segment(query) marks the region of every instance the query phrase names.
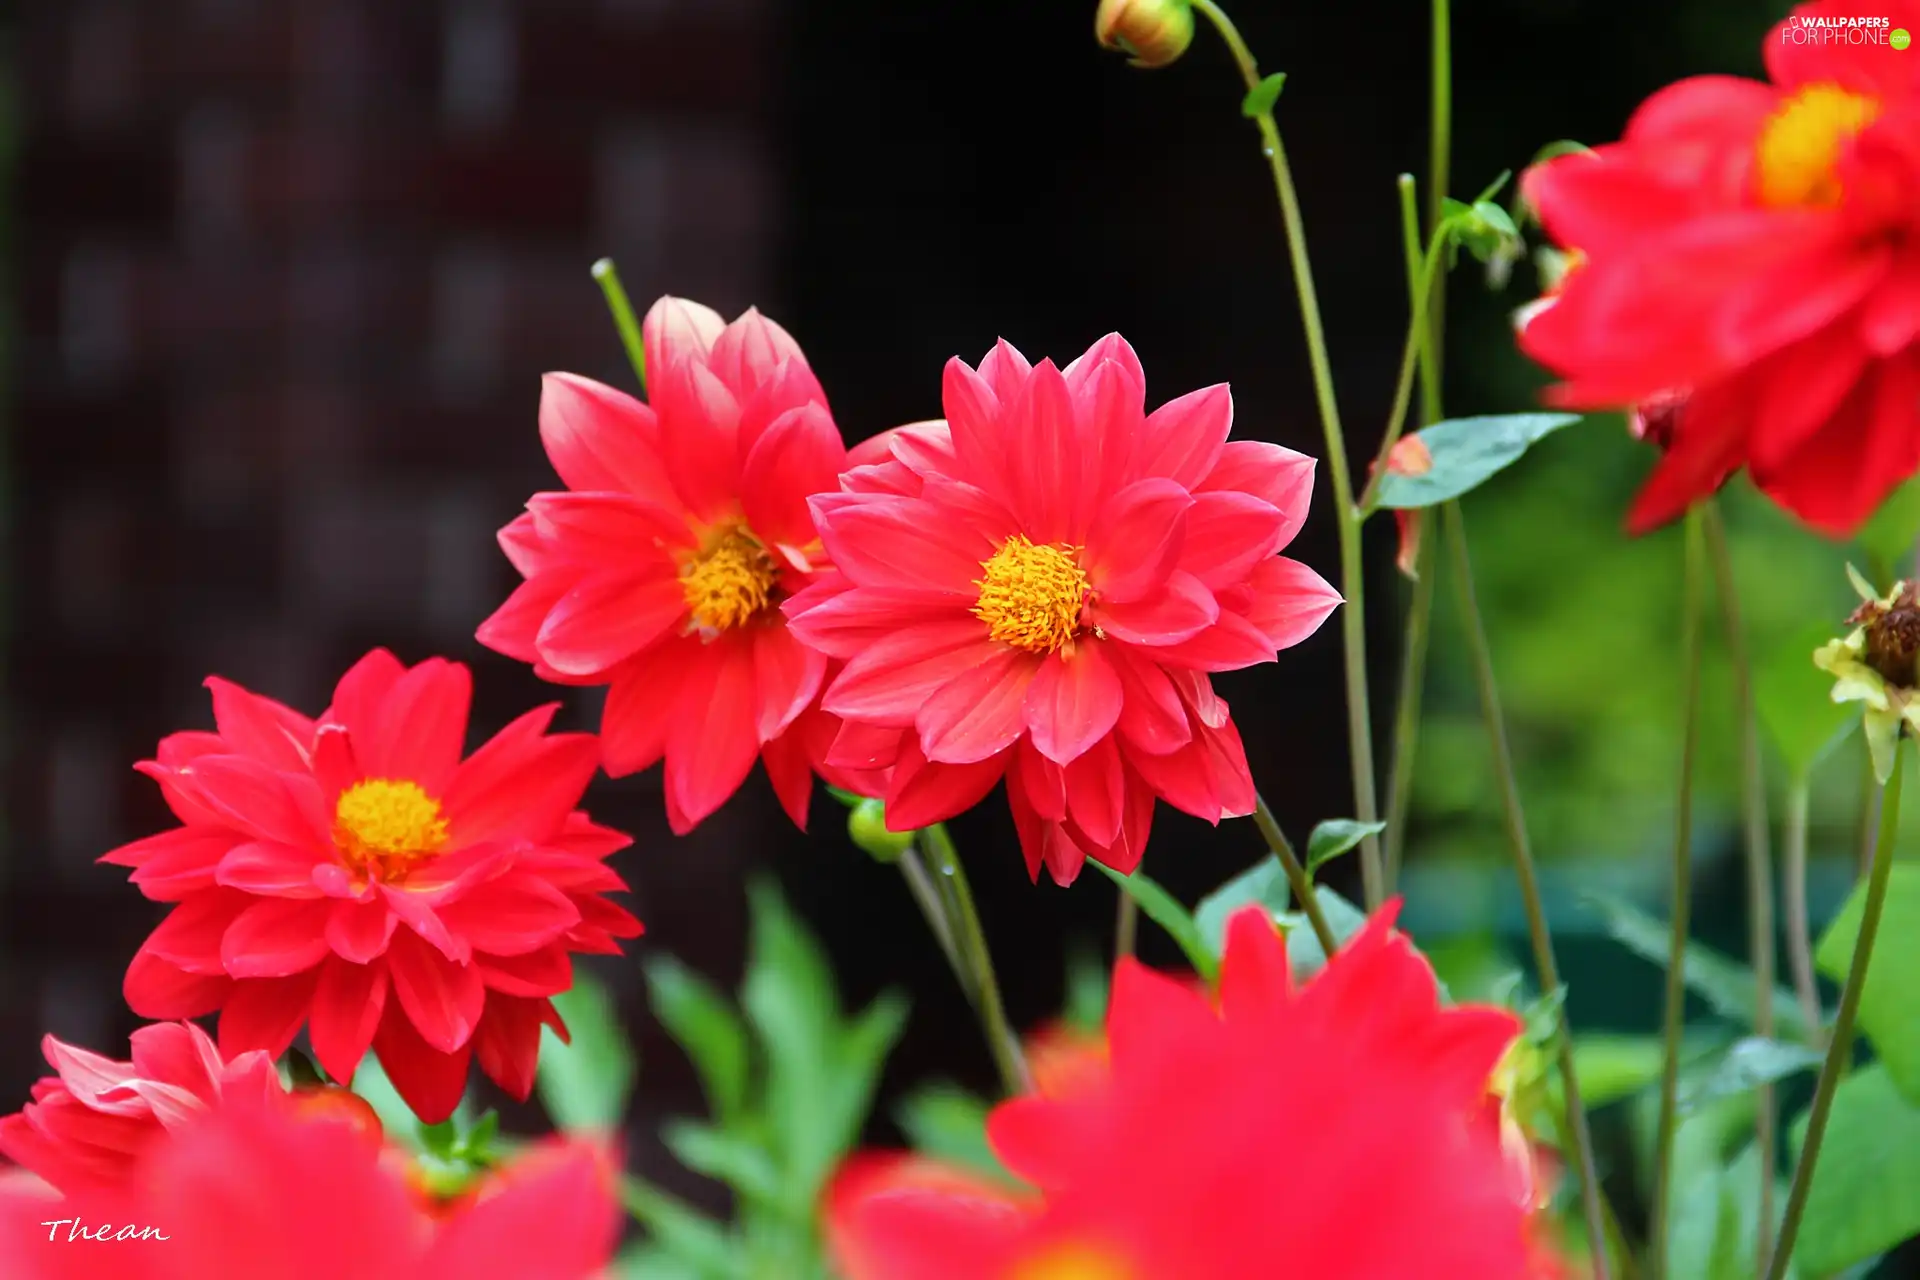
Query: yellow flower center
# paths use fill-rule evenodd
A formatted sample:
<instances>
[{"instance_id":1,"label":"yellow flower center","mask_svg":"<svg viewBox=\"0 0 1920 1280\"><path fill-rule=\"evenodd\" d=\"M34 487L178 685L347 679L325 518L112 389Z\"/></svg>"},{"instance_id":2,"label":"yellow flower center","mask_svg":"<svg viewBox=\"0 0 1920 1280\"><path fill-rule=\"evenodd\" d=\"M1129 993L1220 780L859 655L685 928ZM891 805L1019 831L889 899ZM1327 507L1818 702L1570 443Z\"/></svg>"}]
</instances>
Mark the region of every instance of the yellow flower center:
<instances>
[{"instance_id":1,"label":"yellow flower center","mask_svg":"<svg viewBox=\"0 0 1920 1280\"><path fill-rule=\"evenodd\" d=\"M1135 1280L1136 1270L1124 1260L1109 1250L1092 1248L1077 1243L1050 1248L1038 1255L1015 1266L1007 1280Z\"/></svg>"},{"instance_id":2,"label":"yellow flower center","mask_svg":"<svg viewBox=\"0 0 1920 1280\"><path fill-rule=\"evenodd\" d=\"M377 778L360 781L342 792L336 805L333 835L337 849L349 864L376 879L387 880L403 875L417 863L434 857L447 842L448 828L439 803L413 781Z\"/></svg>"},{"instance_id":3,"label":"yellow flower center","mask_svg":"<svg viewBox=\"0 0 1920 1280\"><path fill-rule=\"evenodd\" d=\"M980 590L973 613L988 624L991 639L1037 653L1050 653L1070 645L1079 630L1081 615L1088 590L1086 574L1077 563L1074 548L1034 544L1022 535L1013 535L982 565L984 574L975 584Z\"/></svg>"},{"instance_id":4,"label":"yellow flower center","mask_svg":"<svg viewBox=\"0 0 1920 1280\"><path fill-rule=\"evenodd\" d=\"M1843 146L1875 120L1881 108L1878 99L1830 83L1807 85L1787 100L1766 122L1756 147L1756 193L1761 203L1775 207L1831 206L1838 203L1842 194L1835 168Z\"/></svg>"},{"instance_id":5,"label":"yellow flower center","mask_svg":"<svg viewBox=\"0 0 1920 1280\"><path fill-rule=\"evenodd\" d=\"M696 627L713 634L743 625L769 606L778 580L778 568L772 556L744 527L734 526L726 529L681 569L680 577L686 602Z\"/></svg>"}]
</instances>

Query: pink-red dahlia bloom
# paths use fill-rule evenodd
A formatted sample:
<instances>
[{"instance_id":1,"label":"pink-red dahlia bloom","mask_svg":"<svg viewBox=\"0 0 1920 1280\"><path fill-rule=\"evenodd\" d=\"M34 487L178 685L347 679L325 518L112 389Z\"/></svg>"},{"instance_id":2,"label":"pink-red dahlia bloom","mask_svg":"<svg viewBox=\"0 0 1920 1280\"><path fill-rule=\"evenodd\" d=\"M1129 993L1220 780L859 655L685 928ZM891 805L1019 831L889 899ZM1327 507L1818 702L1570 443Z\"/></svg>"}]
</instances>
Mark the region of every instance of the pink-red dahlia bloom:
<instances>
[{"instance_id":1,"label":"pink-red dahlia bloom","mask_svg":"<svg viewBox=\"0 0 1920 1280\"><path fill-rule=\"evenodd\" d=\"M231 1100L265 1106L285 1096L272 1059L266 1053L248 1052L225 1061L206 1033L192 1023L162 1023L143 1027L130 1037L131 1061L119 1062L46 1036L41 1044L45 1058L56 1073L34 1083L31 1100L21 1112L0 1117L0 1153L68 1195L122 1184L138 1158L172 1131Z\"/></svg>"},{"instance_id":2,"label":"pink-red dahlia bloom","mask_svg":"<svg viewBox=\"0 0 1920 1280\"><path fill-rule=\"evenodd\" d=\"M1431 969L1382 912L1305 986L1294 985L1282 941L1257 907L1232 919L1217 999L1125 960L1117 967L1108 1024L1110 1065L1104 1077L1059 1096L1031 1094L1001 1105L989 1120L989 1138L1006 1167L1034 1188L1026 1194L912 1160L870 1156L851 1162L828 1195L829 1238L849 1280L1073 1280L1264 1279L1279 1274L1338 1280L1417 1275L1427 1280L1520 1280L1542 1274L1525 1207L1515 1195L1498 1137L1479 1121L1490 1075L1520 1026L1507 1010L1440 1006Z\"/></svg>"},{"instance_id":3,"label":"pink-red dahlia bloom","mask_svg":"<svg viewBox=\"0 0 1920 1280\"><path fill-rule=\"evenodd\" d=\"M616 777L665 761L666 808L674 831L684 834L731 797L760 758L785 810L804 827L812 781L811 743L831 742L834 724L820 724L816 705L828 659L794 640L779 606L826 567L807 498L833 486L847 455L822 391L797 343L780 326L751 310L729 324L700 304L664 297L650 309L643 327L651 405L574 374L548 375L540 408L541 440L567 491L540 493L500 535L501 546L526 580L478 630L480 641L560 683L610 685L600 729L604 766Z\"/></svg>"},{"instance_id":4,"label":"pink-red dahlia bloom","mask_svg":"<svg viewBox=\"0 0 1920 1280\"><path fill-rule=\"evenodd\" d=\"M1717 75L1689 78L1655 93L1633 115L1620 142L1552 160L1528 172L1523 188L1555 240L1581 254L1553 303L1528 319L1523 348L1566 380L1552 396L1575 407L1627 407L1688 393L1671 445L1632 509L1629 527L1640 531L1670 519L1742 467L1778 503L1821 531L1842 535L1859 526L1891 488L1920 468L1920 62L1881 43L1855 43L1820 21L1857 14L1857 5L1826 0L1801 6L1766 38L1767 83ZM1916 0L1892 0L1874 9L1896 27L1920 27Z\"/></svg>"},{"instance_id":5,"label":"pink-red dahlia bloom","mask_svg":"<svg viewBox=\"0 0 1920 1280\"><path fill-rule=\"evenodd\" d=\"M812 510L836 569L786 606L800 639L846 664L824 693L823 710L844 720L829 763L891 770L884 797L890 827L905 831L951 816L976 802L1004 776L1029 869L1070 883L1088 855L1124 872L1139 862L1156 797L1211 821L1252 812L1255 797L1238 733L1206 674L1264 662L1314 632L1340 598L1312 569L1278 554L1304 522L1314 471L1310 458L1269 443L1228 440L1233 404L1224 384L1193 392L1146 413L1144 373L1130 345L1112 334L1062 371L1046 360L1035 366L1003 341L974 369L954 358L944 374L945 421L911 425L857 451L839 492L815 497Z\"/></svg>"},{"instance_id":6,"label":"pink-red dahlia bloom","mask_svg":"<svg viewBox=\"0 0 1920 1280\"><path fill-rule=\"evenodd\" d=\"M604 859L630 842L575 808L596 767L598 747L591 734L546 734L554 704L529 711L463 760L471 689L466 667L437 657L407 669L391 653L376 649L340 679L330 707L316 720L218 678L209 679L217 731L173 733L140 769L156 780L181 826L108 853L150 899L177 904L137 952L123 984L128 1005L144 1017L170 1019L220 1012L219 1045L229 1057L258 1049L278 1058L305 1024L317 1059L335 1081L348 1081L370 1044L408 1104L428 1123L450 1116L464 1090L470 1058L516 1098L531 1091L542 1024L566 1031L549 999L571 986L573 952L613 953L641 924L602 895L626 888Z\"/></svg>"},{"instance_id":7,"label":"pink-red dahlia bloom","mask_svg":"<svg viewBox=\"0 0 1920 1280\"><path fill-rule=\"evenodd\" d=\"M424 1213L378 1145L352 1124L235 1105L182 1130L142 1158L130 1182L119 1189L53 1200L24 1189L0 1188L0 1272L13 1280L205 1280L214 1276L262 1280L585 1280L605 1273L620 1229L613 1166L604 1150L572 1143L531 1160L528 1170L460 1213L439 1221Z\"/></svg>"}]
</instances>

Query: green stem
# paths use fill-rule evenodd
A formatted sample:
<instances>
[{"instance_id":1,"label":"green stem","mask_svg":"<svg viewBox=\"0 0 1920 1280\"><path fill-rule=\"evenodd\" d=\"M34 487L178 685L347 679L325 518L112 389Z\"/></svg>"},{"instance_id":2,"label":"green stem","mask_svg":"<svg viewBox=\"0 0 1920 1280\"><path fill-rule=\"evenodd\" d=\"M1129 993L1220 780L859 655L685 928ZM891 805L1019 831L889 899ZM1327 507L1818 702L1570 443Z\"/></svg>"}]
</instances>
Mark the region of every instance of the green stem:
<instances>
[{"instance_id":1,"label":"green stem","mask_svg":"<svg viewBox=\"0 0 1920 1280\"><path fill-rule=\"evenodd\" d=\"M1710 497L1704 504L1705 528L1733 676L1740 727L1742 759L1741 794L1748 897L1750 963L1756 981L1755 1035L1770 1039L1775 1031L1773 1001L1777 928L1766 791L1750 659L1747 649L1737 587L1724 519L1716 501ZM1771 1085L1762 1085L1756 1092L1755 1140L1761 1159L1756 1267L1763 1268L1768 1264L1774 1216L1776 1101Z\"/></svg>"},{"instance_id":2,"label":"green stem","mask_svg":"<svg viewBox=\"0 0 1920 1280\"><path fill-rule=\"evenodd\" d=\"M1364 521L1374 510L1379 486L1385 473L1388 457L1401 435L1411 401L1415 375L1421 352L1430 344L1427 336L1431 314L1429 301L1445 260L1445 237L1437 228L1430 239L1421 269L1415 280L1410 311L1410 321L1387 423L1365 487L1358 501L1360 519Z\"/></svg>"},{"instance_id":3,"label":"green stem","mask_svg":"<svg viewBox=\"0 0 1920 1280\"><path fill-rule=\"evenodd\" d=\"M1856 837L1858 869L1860 876L1867 874L1874 848L1876 829L1874 819L1875 806L1880 796L1880 787L1875 777L1871 759L1863 755L1861 766L1862 770L1856 824Z\"/></svg>"},{"instance_id":4,"label":"green stem","mask_svg":"<svg viewBox=\"0 0 1920 1280\"><path fill-rule=\"evenodd\" d=\"M1135 954L1139 911L1138 904L1129 892L1119 889L1116 913L1115 936L1115 958L1130 957Z\"/></svg>"},{"instance_id":5,"label":"green stem","mask_svg":"<svg viewBox=\"0 0 1920 1280\"><path fill-rule=\"evenodd\" d=\"M1450 186L1450 153L1452 113L1450 0L1431 0L1429 155L1426 224L1431 234L1442 222L1444 202ZM1429 299L1432 323L1431 357L1436 370L1430 382L1435 406L1439 404L1441 385L1438 373L1444 350L1444 318L1446 279L1439 278ZM1438 421L1437 409L1429 421Z\"/></svg>"},{"instance_id":6,"label":"green stem","mask_svg":"<svg viewBox=\"0 0 1920 1280\"><path fill-rule=\"evenodd\" d=\"M970 886L946 826L937 823L917 833L928 856L936 883L946 886L949 921L957 952L977 994L975 1006L1006 1091L1013 1096L1031 1091L1032 1083L1019 1041L1008 1019Z\"/></svg>"},{"instance_id":7,"label":"green stem","mask_svg":"<svg viewBox=\"0 0 1920 1280\"><path fill-rule=\"evenodd\" d=\"M917 848L909 848L898 860L904 879L950 966L959 980L970 1003L977 1003L977 996L971 981L971 974L956 946L943 897L932 880Z\"/></svg>"},{"instance_id":8,"label":"green stem","mask_svg":"<svg viewBox=\"0 0 1920 1280\"><path fill-rule=\"evenodd\" d=\"M1906 764L1906 741L1904 735L1897 745L1892 775L1884 790L1877 835L1857 939L1842 997L1808 1116L1807 1128L1767 1280L1785 1280L1839 1080L1850 1066L1855 1023L1882 914L1893 861L1893 847L1897 834L1902 783Z\"/></svg>"},{"instance_id":9,"label":"green stem","mask_svg":"<svg viewBox=\"0 0 1920 1280\"><path fill-rule=\"evenodd\" d=\"M1803 773L1791 781L1786 802L1783 867L1786 944L1794 987L1810 1034L1818 1045L1823 1019L1812 954L1812 938L1807 896L1810 781Z\"/></svg>"},{"instance_id":10,"label":"green stem","mask_svg":"<svg viewBox=\"0 0 1920 1280\"><path fill-rule=\"evenodd\" d=\"M599 283L623 345L643 392L646 386L645 355L640 326L611 258L601 258L590 267L593 278Z\"/></svg>"},{"instance_id":11,"label":"green stem","mask_svg":"<svg viewBox=\"0 0 1920 1280\"><path fill-rule=\"evenodd\" d=\"M1275 118L1269 108L1255 117L1278 197L1307 346L1315 396L1324 431L1340 546L1343 638L1352 779L1357 820L1370 824L1378 818L1366 657L1363 562L1360 525L1324 333L1298 200ZM1212 0L1193 0L1193 8L1211 22L1226 44L1249 92L1258 87L1261 79L1256 62L1233 22ZM1365 901L1370 911L1384 899L1383 867L1378 836L1364 838L1359 849Z\"/></svg>"},{"instance_id":12,"label":"green stem","mask_svg":"<svg viewBox=\"0 0 1920 1280\"><path fill-rule=\"evenodd\" d=\"M1325 917L1310 878L1292 845L1280 827L1263 797L1256 793L1255 821L1270 849L1282 865L1294 897L1307 917L1324 954L1330 959L1338 948L1338 942Z\"/></svg>"},{"instance_id":13,"label":"green stem","mask_svg":"<svg viewBox=\"0 0 1920 1280\"><path fill-rule=\"evenodd\" d=\"M1507 835L1542 991L1557 992L1561 983L1532 854L1482 614L1478 606L1463 514L1456 500L1442 505L1446 536L1451 550L1454 584L1476 678L1482 712L1490 740L1495 774L1500 784ZM1589 1240L1605 1241L1605 1218L1590 1126L1579 1089L1571 1033L1563 1015L1555 1033L1557 1060L1564 1088L1567 1122ZM1609 1280L1603 1244L1595 1251L1595 1280Z\"/></svg>"},{"instance_id":14,"label":"green stem","mask_svg":"<svg viewBox=\"0 0 1920 1280\"><path fill-rule=\"evenodd\" d=\"M1649 1239L1653 1275L1658 1278L1666 1272L1672 1152L1677 1123L1677 1098L1686 996L1684 973L1690 922L1692 795L1699 734L1699 689L1701 658L1701 595L1704 572L1703 515L1698 506L1687 513L1685 528L1685 570L1682 602L1683 730L1675 836L1671 876L1671 929L1666 972L1662 1070Z\"/></svg>"}]
</instances>

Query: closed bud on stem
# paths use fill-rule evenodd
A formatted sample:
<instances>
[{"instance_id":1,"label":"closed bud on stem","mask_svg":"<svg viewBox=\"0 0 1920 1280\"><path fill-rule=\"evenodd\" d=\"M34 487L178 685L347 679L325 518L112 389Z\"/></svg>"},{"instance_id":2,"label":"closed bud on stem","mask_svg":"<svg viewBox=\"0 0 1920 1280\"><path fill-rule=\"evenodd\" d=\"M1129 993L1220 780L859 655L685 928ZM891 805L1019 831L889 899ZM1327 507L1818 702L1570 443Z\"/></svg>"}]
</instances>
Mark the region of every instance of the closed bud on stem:
<instances>
[{"instance_id":1,"label":"closed bud on stem","mask_svg":"<svg viewBox=\"0 0 1920 1280\"><path fill-rule=\"evenodd\" d=\"M1920 592L1912 582L1899 582L1883 597L1850 566L1849 574L1864 603L1846 620L1854 627L1848 635L1822 646L1814 655L1815 665L1835 677L1832 701L1863 703L1863 727L1878 781L1884 785L1891 775L1896 741L1903 731L1920 731Z\"/></svg>"},{"instance_id":2,"label":"closed bud on stem","mask_svg":"<svg viewBox=\"0 0 1920 1280\"><path fill-rule=\"evenodd\" d=\"M862 799L853 808L848 819L848 833L853 842L877 861L887 864L895 863L912 847L914 836L912 832L896 832L888 829L883 804L879 799Z\"/></svg>"},{"instance_id":3,"label":"closed bud on stem","mask_svg":"<svg viewBox=\"0 0 1920 1280\"><path fill-rule=\"evenodd\" d=\"M1103 47L1118 50L1129 55L1132 65L1145 68L1163 67L1177 60L1191 44L1194 33L1194 18L1189 0L1101 0L1095 18L1095 36Z\"/></svg>"}]
</instances>

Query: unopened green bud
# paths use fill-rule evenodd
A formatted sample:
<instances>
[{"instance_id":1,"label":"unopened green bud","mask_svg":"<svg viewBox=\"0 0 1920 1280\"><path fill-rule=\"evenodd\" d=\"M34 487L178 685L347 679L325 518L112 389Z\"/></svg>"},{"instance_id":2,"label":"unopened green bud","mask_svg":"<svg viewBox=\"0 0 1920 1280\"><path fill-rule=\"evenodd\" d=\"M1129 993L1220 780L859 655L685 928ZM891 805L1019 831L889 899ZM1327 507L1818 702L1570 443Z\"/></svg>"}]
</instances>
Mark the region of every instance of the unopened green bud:
<instances>
[{"instance_id":1,"label":"unopened green bud","mask_svg":"<svg viewBox=\"0 0 1920 1280\"><path fill-rule=\"evenodd\" d=\"M848 833L854 843L878 861L890 864L897 861L912 847L914 836L912 832L897 832L888 829L883 804L879 799L862 799L851 811L848 822Z\"/></svg>"}]
</instances>

